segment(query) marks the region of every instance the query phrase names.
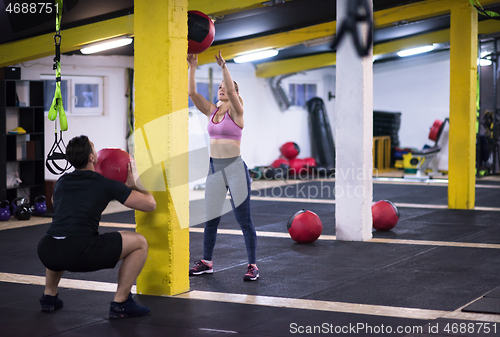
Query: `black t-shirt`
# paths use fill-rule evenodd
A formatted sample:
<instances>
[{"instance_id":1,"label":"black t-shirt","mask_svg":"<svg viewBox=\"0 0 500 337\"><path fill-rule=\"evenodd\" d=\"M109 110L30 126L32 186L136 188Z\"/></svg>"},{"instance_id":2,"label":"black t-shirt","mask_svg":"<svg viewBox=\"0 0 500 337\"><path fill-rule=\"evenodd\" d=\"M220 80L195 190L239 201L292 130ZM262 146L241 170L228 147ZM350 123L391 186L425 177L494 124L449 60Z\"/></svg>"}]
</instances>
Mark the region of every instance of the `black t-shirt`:
<instances>
[{"instance_id":1,"label":"black t-shirt","mask_svg":"<svg viewBox=\"0 0 500 337\"><path fill-rule=\"evenodd\" d=\"M54 213L51 225L47 231L47 235L56 237L73 236L89 236L98 234L98 228L101 215L111 200L116 200L123 204L131 194L132 190L123 183L109 179L93 171L85 170L77 170L63 175L57 182L54 189L53 198Z\"/></svg>"}]
</instances>

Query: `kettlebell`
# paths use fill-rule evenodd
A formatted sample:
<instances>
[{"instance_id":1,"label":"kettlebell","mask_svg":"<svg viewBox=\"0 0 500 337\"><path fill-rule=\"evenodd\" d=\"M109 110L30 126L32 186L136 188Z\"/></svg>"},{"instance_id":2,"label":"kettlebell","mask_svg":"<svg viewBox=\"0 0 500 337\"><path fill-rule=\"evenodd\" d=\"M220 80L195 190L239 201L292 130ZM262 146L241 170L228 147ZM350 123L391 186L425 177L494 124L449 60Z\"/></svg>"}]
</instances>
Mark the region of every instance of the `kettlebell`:
<instances>
[{"instance_id":1,"label":"kettlebell","mask_svg":"<svg viewBox=\"0 0 500 337\"><path fill-rule=\"evenodd\" d=\"M0 202L0 221L7 221L10 219L11 215L10 208L10 204L8 200L5 200Z\"/></svg>"},{"instance_id":2,"label":"kettlebell","mask_svg":"<svg viewBox=\"0 0 500 337\"><path fill-rule=\"evenodd\" d=\"M28 220L31 218L32 212L30 207L27 203L25 198L17 198L13 200L13 203L15 207L15 217L19 220ZM19 200L22 204L18 205L17 204Z\"/></svg>"},{"instance_id":3,"label":"kettlebell","mask_svg":"<svg viewBox=\"0 0 500 337\"><path fill-rule=\"evenodd\" d=\"M35 214L40 215L46 213L47 209L46 202L46 197L43 195L39 195L41 196L37 196L34 201L35 201L34 210Z\"/></svg>"},{"instance_id":4,"label":"kettlebell","mask_svg":"<svg viewBox=\"0 0 500 337\"><path fill-rule=\"evenodd\" d=\"M11 215L14 215L15 216L16 211L17 207L16 202L17 202L17 198L13 200L12 201L10 205L10 211Z\"/></svg>"}]
</instances>

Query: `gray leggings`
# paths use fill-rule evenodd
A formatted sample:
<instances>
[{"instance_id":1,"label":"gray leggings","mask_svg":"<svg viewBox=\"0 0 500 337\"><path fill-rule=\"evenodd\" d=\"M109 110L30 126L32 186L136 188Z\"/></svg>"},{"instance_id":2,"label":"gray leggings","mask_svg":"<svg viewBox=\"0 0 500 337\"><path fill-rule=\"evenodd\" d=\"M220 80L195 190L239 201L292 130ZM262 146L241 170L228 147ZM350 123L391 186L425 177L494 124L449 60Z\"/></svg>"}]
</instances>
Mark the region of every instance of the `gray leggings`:
<instances>
[{"instance_id":1,"label":"gray leggings","mask_svg":"<svg viewBox=\"0 0 500 337\"><path fill-rule=\"evenodd\" d=\"M237 221L241 228L243 233L247 251L249 263L256 264L256 232L251 218L250 199L250 179L246 165L240 156L232 158L210 158L210 165L205 188L205 204L206 220L204 234L204 260L212 260L212 256L216 240L217 230L222 212L224 201L226 197L228 188L231 195L231 204Z\"/></svg>"}]
</instances>

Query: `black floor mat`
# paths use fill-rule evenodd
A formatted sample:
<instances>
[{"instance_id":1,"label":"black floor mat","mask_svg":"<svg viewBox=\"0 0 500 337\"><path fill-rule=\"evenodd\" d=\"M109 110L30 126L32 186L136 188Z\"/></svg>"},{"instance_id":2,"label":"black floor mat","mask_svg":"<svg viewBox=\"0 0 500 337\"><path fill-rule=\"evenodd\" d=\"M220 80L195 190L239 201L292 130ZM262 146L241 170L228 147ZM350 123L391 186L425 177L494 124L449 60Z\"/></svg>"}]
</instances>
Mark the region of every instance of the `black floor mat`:
<instances>
[{"instance_id":1,"label":"black floor mat","mask_svg":"<svg viewBox=\"0 0 500 337\"><path fill-rule=\"evenodd\" d=\"M500 298L494 297L483 297L478 300L474 302L461 310L464 312L484 313L493 314L500 314Z\"/></svg>"}]
</instances>

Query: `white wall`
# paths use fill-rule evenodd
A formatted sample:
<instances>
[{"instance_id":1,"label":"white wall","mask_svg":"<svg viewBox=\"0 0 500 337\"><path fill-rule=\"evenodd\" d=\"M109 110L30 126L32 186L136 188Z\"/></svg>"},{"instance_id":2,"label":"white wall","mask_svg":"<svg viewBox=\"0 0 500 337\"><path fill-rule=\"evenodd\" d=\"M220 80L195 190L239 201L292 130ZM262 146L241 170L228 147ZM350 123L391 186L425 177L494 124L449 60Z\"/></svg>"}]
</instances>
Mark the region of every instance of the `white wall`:
<instances>
[{"instance_id":1,"label":"white wall","mask_svg":"<svg viewBox=\"0 0 500 337\"><path fill-rule=\"evenodd\" d=\"M280 156L280 146L289 141L297 143L300 148L299 158L309 157L311 153L310 139L308 125L308 113L305 107L292 106L286 111L282 112L274 98L268 80L255 77L255 69L252 64L236 64L230 63L228 67L234 80L238 82L240 89L240 94L244 101L245 125L242 138L241 153L249 168L269 165ZM317 96L324 99L331 124L334 119L334 100L328 101L328 91L335 92L334 67L294 75L284 80L285 85L290 82L303 83L317 83ZM196 76L197 80L207 80L209 68L213 69L214 83L219 83L222 79L220 68L216 63L201 66L197 69ZM206 130L206 117L199 112L195 117L199 120L193 123L201 125L201 129ZM325 77L328 81L328 85L322 85Z\"/></svg>"},{"instance_id":2,"label":"white wall","mask_svg":"<svg viewBox=\"0 0 500 337\"><path fill-rule=\"evenodd\" d=\"M434 142L428 139L429 130L436 119L444 120L449 114L450 72L449 51L444 51L413 57L403 58L393 61L374 64L374 110L381 110L393 112L402 112L401 125L399 133L400 147L407 147L421 149L426 144L433 146Z\"/></svg>"},{"instance_id":3,"label":"white wall","mask_svg":"<svg viewBox=\"0 0 500 337\"><path fill-rule=\"evenodd\" d=\"M430 128L435 119L443 119L449 116L449 52L441 52L427 55L374 64L374 110L402 112L402 121L399 136L401 147L422 148L424 144L433 144L426 138ZM301 148L300 159L311 155L306 108L292 107L282 113L272 94L268 80L255 77L255 68L250 64L228 64L228 65L234 79L239 83L241 96L244 100L245 120L241 149L243 157L249 167L269 165L280 155L279 149L282 144L289 141L295 141ZM133 57L113 56L63 56L61 60L63 77L67 75L91 75L104 77L104 116L72 116L68 117L69 131L62 133L66 142L73 137L82 134L88 135L98 149L109 147L126 148L125 134L126 130L126 68L133 68ZM335 67L329 67L297 74L282 81L286 83L291 82L318 83L318 96L324 100L332 130L334 132L335 110L335 99L328 101L328 91L335 95ZM40 74L54 74L52 56L20 64L23 79L40 79ZM207 147L206 120L205 116L198 114L190 118L190 148ZM198 67L196 79L208 80L208 68L213 68L214 83L220 82L223 76L216 62ZM49 151L54 139L54 122L45 119L45 152ZM46 179L58 179L47 171L46 170Z\"/></svg>"},{"instance_id":4,"label":"white wall","mask_svg":"<svg viewBox=\"0 0 500 337\"><path fill-rule=\"evenodd\" d=\"M100 76L104 77L104 114L100 116L68 116L68 131L63 132L63 138L66 144L71 138L81 135L86 135L94 142L96 150L109 147L114 147L126 149L126 118L127 114L126 81L126 68L133 68L133 57L119 56L83 56L75 55L71 56L61 55L62 77L71 75ZM20 64L22 79L25 80L39 80L42 74L54 74L52 56ZM45 154L49 152L54 140L54 122L45 118ZM46 169L45 180L55 180L59 177L52 174Z\"/></svg>"}]
</instances>

